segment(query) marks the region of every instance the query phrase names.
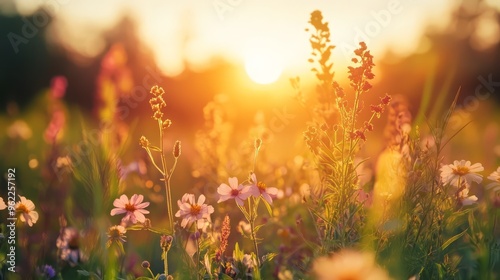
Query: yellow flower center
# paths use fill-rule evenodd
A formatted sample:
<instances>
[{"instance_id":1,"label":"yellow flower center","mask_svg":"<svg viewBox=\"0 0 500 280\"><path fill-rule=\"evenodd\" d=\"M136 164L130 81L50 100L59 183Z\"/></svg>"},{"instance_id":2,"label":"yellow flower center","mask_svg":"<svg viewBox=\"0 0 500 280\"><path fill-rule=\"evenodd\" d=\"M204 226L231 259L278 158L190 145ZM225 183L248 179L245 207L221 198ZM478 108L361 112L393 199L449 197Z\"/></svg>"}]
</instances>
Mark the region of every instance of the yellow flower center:
<instances>
[{"instance_id":1,"label":"yellow flower center","mask_svg":"<svg viewBox=\"0 0 500 280\"><path fill-rule=\"evenodd\" d=\"M16 211L17 209L17 212L25 213L28 214L30 212L27 207L23 204L21 204L17 207Z\"/></svg>"},{"instance_id":2,"label":"yellow flower center","mask_svg":"<svg viewBox=\"0 0 500 280\"><path fill-rule=\"evenodd\" d=\"M136 209L135 205L130 204L126 204L125 206L125 210L132 212L136 210Z\"/></svg>"},{"instance_id":3,"label":"yellow flower center","mask_svg":"<svg viewBox=\"0 0 500 280\"><path fill-rule=\"evenodd\" d=\"M260 192L265 192L266 188L266 184L262 182L258 182L257 187L258 187Z\"/></svg>"},{"instance_id":4,"label":"yellow flower center","mask_svg":"<svg viewBox=\"0 0 500 280\"><path fill-rule=\"evenodd\" d=\"M469 171L470 171L468 167L462 166L458 166L460 167L453 168L453 172L454 174L459 176L463 176L469 173Z\"/></svg>"},{"instance_id":5,"label":"yellow flower center","mask_svg":"<svg viewBox=\"0 0 500 280\"><path fill-rule=\"evenodd\" d=\"M198 215L201 211L201 206L196 204L192 204L194 205L191 205L191 215Z\"/></svg>"}]
</instances>

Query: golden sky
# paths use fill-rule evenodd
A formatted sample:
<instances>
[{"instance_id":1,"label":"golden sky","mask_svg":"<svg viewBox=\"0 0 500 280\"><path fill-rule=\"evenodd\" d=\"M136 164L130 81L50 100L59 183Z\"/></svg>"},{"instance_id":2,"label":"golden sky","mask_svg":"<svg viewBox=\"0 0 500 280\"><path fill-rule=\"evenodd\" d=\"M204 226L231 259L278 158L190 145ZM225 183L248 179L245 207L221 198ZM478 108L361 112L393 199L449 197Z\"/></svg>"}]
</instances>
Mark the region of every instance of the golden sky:
<instances>
[{"instance_id":1,"label":"golden sky","mask_svg":"<svg viewBox=\"0 0 500 280\"><path fill-rule=\"evenodd\" d=\"M310 69L307 62L310 50L306 29L310 13L319 8L330 25L333 44L338 47L334 52L334 61L346 65L358 41L366 41L376 58L389 49L398 54L403 55L424 48L426 45L419 44L422 33L432 24L433 28L440 28L449 22L449 11L456 1L450 0L340 0L333 1L323 0L152 0L18 0L15 7L19 13L26 15L41 7L55 16L55 23L49 31L49 39L63 45L85 57L93 57L102 51L105 46L100 33L115 25L125 13L130 14L138 24L137 28L141 41L151 48L158 64L164 75L175 76L183 71L186 60L195 70L205 68L214 56L221 56L237 63L243 62L245 58L259 52L273 58L274 63L280 64L284 72L294 73ZM494 4L495 0L488 0Z\"/></svg>"}]
</instances>

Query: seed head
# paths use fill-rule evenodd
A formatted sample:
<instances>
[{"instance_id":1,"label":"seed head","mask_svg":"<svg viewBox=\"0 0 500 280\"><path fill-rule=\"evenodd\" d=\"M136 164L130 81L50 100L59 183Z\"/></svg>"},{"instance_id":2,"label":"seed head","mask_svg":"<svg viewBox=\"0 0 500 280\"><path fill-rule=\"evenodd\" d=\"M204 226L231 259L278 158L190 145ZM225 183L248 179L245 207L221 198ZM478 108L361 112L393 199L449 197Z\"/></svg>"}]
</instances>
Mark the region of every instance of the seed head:
<instances>
[{"instance_id":1,"label":"seed head","mask_svg":"<svg viewBox=\"0 0 500 280\"><path fill-rule=\"evenodd\" d=\"M177 140L174 145L173 150L173 154L174 158L178 158L181 154L181 142L178 140Z\"/></svg>"}]
</instances>

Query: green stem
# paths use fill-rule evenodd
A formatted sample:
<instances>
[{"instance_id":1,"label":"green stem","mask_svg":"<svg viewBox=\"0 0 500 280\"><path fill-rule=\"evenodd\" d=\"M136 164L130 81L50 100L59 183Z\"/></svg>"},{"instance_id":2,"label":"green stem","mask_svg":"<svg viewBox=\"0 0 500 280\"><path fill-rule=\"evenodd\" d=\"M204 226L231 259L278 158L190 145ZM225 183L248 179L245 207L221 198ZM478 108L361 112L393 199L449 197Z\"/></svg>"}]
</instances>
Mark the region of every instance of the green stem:
<instances>
[{"instance_id":1,"label":"green stem","mask_svg":"<svg viewBox=\"0 0 500 280\"><path fill-rule=\"evenodd\" d=\"M172 172L168 172L166 160L164 151L163 138L164 136L162 126L162 121L158 120L160 135L160 154L162 165L163 174L163 178L165 186L166 198L167 206L167 210L169 218L169 224L170 228L172 231L172 235L175 235L175 230L173 224L172 202L170 186L170 178L175 167L175 163L174 162L174 166L171 171Z\"/></svg>"},{"instance_id":2,"label":"green stem","mask_svg":"<svg viewBox=\"0 0 500 280\"><path fill-rule=\"evenodd\" d=\"M168 257L168 251L164 250L163 253L164 269L164 273L167 277L168 273L168 260L167 255Z\"/></svg>"},{"instance_id":3,"label":"green stem","mask_svg":"<svg viewBox=\"0 0 500 280\"><path fill-rule=\"evenodd\" d=\"M260 269L260 260L258 248L256 236L255 232L254 221L256 219L252 219L250 222L251 230L251 235L253 243L256 256L258 266Z\"/></svg>"}]
</instances>

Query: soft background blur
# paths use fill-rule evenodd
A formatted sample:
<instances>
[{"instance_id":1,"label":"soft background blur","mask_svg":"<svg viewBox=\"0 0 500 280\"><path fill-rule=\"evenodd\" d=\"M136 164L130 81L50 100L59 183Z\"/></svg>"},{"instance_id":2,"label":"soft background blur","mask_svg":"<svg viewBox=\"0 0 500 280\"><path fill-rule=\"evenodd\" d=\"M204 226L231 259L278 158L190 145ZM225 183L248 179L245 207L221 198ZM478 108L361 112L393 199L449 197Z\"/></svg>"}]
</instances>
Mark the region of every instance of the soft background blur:
<instances>
[{"instance_id":1,"label":"soft background blur","mask_svg":"<svg viewBox=\"0 0 500 280\"><path fill-rule=\"evenodd\" d=\"M375 58L375 78L372 91L366 98L366 108L386 92L405 101L415 123L425 135L427 124L433 124L450 105L456 92L460 90L457 111L451 126L453 132L472 120L449 146L445 162L462 159L483 163L486 170L496 169L500 155L500 2L496 0L429 1L401 0L342 1L302 0L286 1L242 0L133 1L61 0L2 0L0 4L0 150L2 171L12 167L19 168L19 190L38 203L53 196L43 173L48 127L63 123L57 152L61 157L81 140L81 132L98 126L101 119L111 117L102 108L110 104L119 108L117 131L124 124L123 136L129 144L121 159L124 167L135 171L143 177L133 183L150 201L161 202L164 194L154 170L145 175L138 166L147 162L137 143L142 134L156 142L157 133L148 102L149 87L157 83L166 90L166 117L174 121L165 146L170 147L176 139L182 140L183 148L174 185L183 187L175 190L174 199L197 186L215 203L216 180L203 191L198 179L201 173L199 150L195 149L199 130L207 132L207 116L222 117L231 128L227 146L216 152L234 159L234 154L243 155L256 136L264 138L262 163L284 165L306 152L302 137L311 113L294 99L295 93L288 79L300 76L302 91L309 103L315 100L315 78L307 61L310 56L308 21L312 11L320 9L329 25L334 48L332 56L336 78L347 87L347 67L359 41L365 41ZM367 164L373 166L377 155L384 147L383 128L386 120L383 116L361 152L363 157L371 157ZM65 94L53 100L55 76L64 76L67 83ZM240 176L248 171L227 166L228 176ZM110 83L114 85L112 98L107 100ZM61 197L68 190L60 187ZM266 85L257 82L268 79Z\"/></svg>"},{"instance_id":2,"label":"soft background blur","mask_svg":"<svg viewBox=\"0 0 500 280\"><path fill-rule=\"evenodd\" d=\"M189 137L202 126L202 108L217 94L227 95L230 106L238 113L236 123L250 121L260 111L269 122L276 110L283 110L283 104L294 106L289 77L301 76L304 89L313 89L314 77L307 62L310 50L306 29L310 12L319 8L330 25L333 44L337 46L332 56L336 78L345 79L352 52L359 41L366 41L376 60L375 94L387 93L406 97L418 122L424 122L423 116L436 118L436 109L446 108L456 91L461 88L460 104L466 107L467 118L484 116L478 108L496 103L500 87L500 47L499 2L494 0L442 1L382 0L378 1L294 1L292 6L286 1L208 0L204 1L81 1L73 0L13 1L5 0L0 3L0 25L2 37L0 48L0 110L6 115L19 114L49 85L52 77L63 74L68 80L64 101L85 112L92 112L96 106L97 79L104 56L115 45L119 45L126 55L124 64L130 73L130 84L123 95L139 95L145 79L148 86L154 83L162 85L168 92L169 114ZM245 69L252 61L262 61L254 71L271 68L281 76L268 85L259 85L250 78ZM134 102L139 104L126 118L126 122L148 120L149 109L146 102ZM303 111L290 107L294 115L303 115ZM298 125L290 126L285 128L303 129Z\"/></svg>"}]
</instances>

